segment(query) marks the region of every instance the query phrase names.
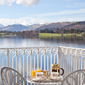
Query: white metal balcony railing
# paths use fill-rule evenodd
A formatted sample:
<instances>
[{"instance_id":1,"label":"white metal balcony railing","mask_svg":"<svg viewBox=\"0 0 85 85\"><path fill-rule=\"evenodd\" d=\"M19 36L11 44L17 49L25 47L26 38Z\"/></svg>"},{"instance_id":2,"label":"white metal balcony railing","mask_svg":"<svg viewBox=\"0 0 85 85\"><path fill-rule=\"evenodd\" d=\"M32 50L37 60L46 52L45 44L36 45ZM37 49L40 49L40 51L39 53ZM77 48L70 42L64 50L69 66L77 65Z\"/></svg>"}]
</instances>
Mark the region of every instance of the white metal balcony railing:
<instances>
[{"instance_id":1,"label":"white metal balcony railing","mask_svg":"<svg viewBox=\"0 0 85 85\"><path fill-rule=\"evenodd\" d=\"M29 74L30 72L31 74L32 70L38 69L47 70L51 71L51 64L55 63L55 62L61 65L59 66L63 68L64 68L65 73L63 74L66 75L67 75L72 72L79 69L85 69L85 49L78 48L64 47L59 46L57 47L36 47L20 48L0 48L0 71L2 67L10 67L15 69L23 75L24 78L25 76L25 80ZM1 76L0 78L0 85L1 85ZM28 85L28 83L26 84Z\"/></svg>"}]
</instances>

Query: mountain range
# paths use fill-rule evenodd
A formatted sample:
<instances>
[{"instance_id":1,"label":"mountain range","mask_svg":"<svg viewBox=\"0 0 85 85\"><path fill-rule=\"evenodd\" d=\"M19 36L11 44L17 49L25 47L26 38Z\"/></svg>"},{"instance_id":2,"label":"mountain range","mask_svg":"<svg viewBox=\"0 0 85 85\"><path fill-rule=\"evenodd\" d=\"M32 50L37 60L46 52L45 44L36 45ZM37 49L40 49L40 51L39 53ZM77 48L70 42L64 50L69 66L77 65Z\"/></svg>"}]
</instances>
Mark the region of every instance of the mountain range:
<instances>
[{"instance_id":1,"label":"mountain range","mask_svg":"<svg viewBox=\"0 0 85 85\"><path fill-rule=\"evenodd\" d=\"M0 25L0 28L4 27L1 23Z\"/></svg>"},{"instance_id":2,"label":"mountain range","mask_svg":"<svg viewBox=\"0 0 85 85\"><path fill-rule=\"evenodd\" d=\"M15 32L21 31L25 31L38 30L42 30L47 29L52 30L56 30L57 28L62 29L85 29L85 21L81 21L79 22L61 22L51 23L45 24L39 25L41 24L35 24L27 26L21 25L22 24L17 24L5 26L4 27L1 23L0 26L0 31L14 31L12 32L17 31Z\"/></svg>"}]
</instances>

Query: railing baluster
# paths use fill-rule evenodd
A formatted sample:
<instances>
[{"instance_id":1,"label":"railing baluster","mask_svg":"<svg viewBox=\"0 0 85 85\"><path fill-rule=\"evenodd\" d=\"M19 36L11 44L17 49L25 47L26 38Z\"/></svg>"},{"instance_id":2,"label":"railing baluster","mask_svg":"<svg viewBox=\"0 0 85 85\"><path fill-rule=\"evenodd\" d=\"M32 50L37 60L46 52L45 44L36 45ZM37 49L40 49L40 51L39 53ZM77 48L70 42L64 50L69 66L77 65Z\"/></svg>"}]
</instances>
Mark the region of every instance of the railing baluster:
<instances>
[{"instance_id":1,"label":"railing baluster","mask_svg":"<svg viewBox=\"0 0 85 85\"><path fill-rule=\"evenodd\" d=\"M37 69L39 69L39 49L36 50L38 50L37 54L38 52L37 57Z\"/></svg>"},{"instance_id":2,"label":"railing baluster","mask_svg":"<svg viewBox=\"0 0 85 85\"><path fill-rule=\"evenodd\" d=\"M46 47L44 50L44 70L46 70Z\"/></svg>"},{"instance_id":3,"label":"railing baluster","mask_svg":"<svg viewBox=\"0 0 85 85\"><path fill-rule=\"evenodd\" d=\"M66 68L68 69L68 47L66 50L66 63L67 61ZM67 69L66 72L68 75L68 71Z\"/></svg>"},{"instance_id":4,"label":"railing baluster","mask_svg":"<svg viewBox=\"0 0 85 85\"><path fill-rule=\"evenodd\" d=\"M4 58L2 56L2 67L4 67Z\"/></svg>"},{"instance_id":5,"label":"railing baluster","mask_svg":"<svg viewBox=\"0 0 85 85\"><path fill-rule=\"evenodd\" d=\"M63 55L63 67L61 68L64 68L64 48L62 49Z\"/></svg>"},{"instance_id":6,"label":"railing baluster","mask_svg":"<svg viewBox=\"0 0 85 85\"><path fill-rule=\"evenodd\" d=\"M7 67L9 67L9 49L7 49Z\"/></svg>"},{"instance_id":7,"label":"railing baluster","mask_svg":"<svg viewBox=\"0 0 85 85\"><path fill-rule=\"evenodd\" d=\"M47 54L47 69L49 72L49 56Z\"/></svg>"},{"instance_id":8,"label":"railing baluster","mask_svg":"<svg viewBox=\"0 0 85 85\"><path fill-rule=\"evenodd\" d=\"M19 67L20 71L19 71L21 74L21 58L19 58Z\"/></svg>"},{"instance_id":9,"label":"railing baluster","mask_svg":"<svg viewBox=\"0 0 85 85\"><path fill-rule=\"evenodd\" d=\"M85 68L85 58L84 60L84 70Z\"/></svg>"},{"instance_id":10,"label":"railing baluster","mask_svg":"<svg viewBox=\"0 0 85 85\"><path fill-rule=\"evenodd\" d=\"M83 50L79 50L81 51L81 69L83 69L83 64L82 66L83 62ZM81 80L84 80L83 79L83 75L81 73ZM82 81L81 82L80 84L82 85Z\"/></svg>"},{"instance_id":11,"label":"railing baluster","mask_svg":"<svg viewBox=\"0 0 85 85\"><path fill-rule=\"evenodd\" d=\"M57 64L59 64L59 47L57 47Z\"/></svg>"},{"instance_id":12,"label":"railing baluster","mask_svg":"<svg viewBox=\"0 0 85 85\"><path fill-rule=\"evenodd\" d=\"M30 76L28 66L29 66L28 59L29 55L30 57L30 53L27 57L27 77ZM28 85L28 83L26 84Z\"/></svg>"},{"instance_id":13,"label":"railing baluster","mask_svg":"<svg viewBox=\"0 0 85 85\"><path fill-rule=\"evenodd\" d=\"M72 67L73 63L72 65L73 53L73 49L71 47L71 57L70 55L71 59L71 67L70 72L72 72L73 68ZM73 80L71 78L72 85L73 85Z\"/></svg>"},{"instance_id":14,"label":"railing baluster","mask_svg":"<svg viewBox=\"0 0 85 85\"><path fill-rule=\"evenodd\" d=\"M71 61L70 63L71 56L70 55L71 55L69 51L69 74L70 74L71 66ZM70 50L71 52L71 49Z\"/></svg>"},{"instance_id":15,"label":"railing baluster","mask_svg":"<svg viewBox=\"0 0 85 85\"><path fill-rule=\"evenodd\" d=\"M54 56L54 64L55 62L55 54Z\"/></svg>"},{"instance_id":16,"label":"railing baluster","mask_svg":"<svg viewBox=\"0 0 85 85\"><path fill-rule=\"evenodd\" d=\"M44 55L41 55L41 70L42 68L42 56Z\"/></svg>"},{"instance_id":17,"label":"railing baluster","mask_svg":"<svg viewBox=\"0 0 85 85\"><path fill-rule=\"evenodd\" d=\"M74 66L73 71L77 70L76 69L76 55L73 60L74 62L73 61L74 65L73 68ZM76 51L75 52L76 54Z\"/></svg>"},{"instance_id":18,"label":"railing baluster","mask_svg":"<svg viewBox=\"0 0 85 85\"><path fill-rule=\"evenodd\" d=\"M35 55L34 57L34 71L35 69Z\"/></svg>"},{"instance_id":19,"label":"railing baluster","mask_svg":"<svg viewBox=\"0 0 85 85\"><path fill-rule=\"evenodd\" d=\"M15 56L16 58L16 52L15 50L15 54L12 58L12 68L14 68L14 61L13 60ZM12 84L14 85L14 83ZM14 73L14 72L13 71L13 73ZM16 78L16 80L17 80L17 79Z\"/></svg>"},{"instance_id":20,"label":"railing baluster","mask_svg":"<svg viewBox=\"0 0 85 85\"><path fill-rule=\"evenodd\" d=\"M7 52L7 67L9 67L9 48L6 49ZM8 82L10 82L9 78L10 76L9 76L9 72L8 72ZM2 60L3 60L3 57L1 56L0 57L2 57ZM3 55L4 53L1 53ZM4 62L3 62L4 63ZM2 65L3 66L3 65ZM1 70L1 69L0 70ZM0 71L1 72L1 71Z\"/></svg>"},{"instance_id":21,"label":"railing baluster","mask_svg":"<svg viewBox=\"0 0 85 85\"><path fill-rule=\"evenodd\" d=\"M17 49L16 51L16 71L17 69ZM16 78L16 84L17 82L17 76ZM17 74L16 73L16 75L17 75Z\"/></svg>"},{"instance_id":22,"label":"railing baluster","mask_svg":"<svg viewBox=\"0 0 85 85\"><path fill-rule=\"evenodd\" d=\"M34 57L34 69L32 70L35 70L35 54ZM34 85L35 85L35 84L34 83Z\"/></svg>"},{"instance_id":23,"label":"railing baluster","mask_svg":"<svg viewBox=\"0 0 85 85\"><path fill-rule=\"evenodd\" d=\"M25 75L25 50L23 50L23 78ZM23 84L24 85L24 81Z\"/></svg>"},{"instance_id":24,"label":"railing baluster","mask_svg":"<svg viewBox=\"0 0 85 85\"><path fill-rule=\"evenodd\" d=\"M51 63L51 66L50 70L52 73L51 67L52 69L52 47L51 49L51 61L50 59Z\"/></svg>"},{"instance_id":25,"label":"railing baluster","mask_svg":"<svg viewBox=\"0 0 85 85\"><path fill-rule=\"evenodd\" d=\"M83 69L83 64L82 66L83 60L83 50L81 50L81 69Z\"/></svg>"},{"instance_id":26,"label":"railing baluster","mask_svg":"<svg viewBox=\"0 0 85 85\"><path fill-rule=\"evenodd\" d=\"M76 52L76 69L74 70L77 70L77 49Z\"/></svg>"},{"instance_id":27,"label":"railing baluster","mask_svg":"<svg viewBox=\"0 0 85 85\"><path fill-rule=\"evenodd\" d=\"M30 60L30 76L32 76L32 50L31 48ZM32 85L32 83L30 84Z\"/></svg>"},{"instance_id":28,"label":"railing baluster","mask_svg":"<svg viewBox=\"0 0 85 85\"><path fill-rule=\"evenodd\" d=\"M28 74L28 55L27 58L27 80L29 75ZM28 85L28 81L27 84Z\"/></svg>"}]
</instances>

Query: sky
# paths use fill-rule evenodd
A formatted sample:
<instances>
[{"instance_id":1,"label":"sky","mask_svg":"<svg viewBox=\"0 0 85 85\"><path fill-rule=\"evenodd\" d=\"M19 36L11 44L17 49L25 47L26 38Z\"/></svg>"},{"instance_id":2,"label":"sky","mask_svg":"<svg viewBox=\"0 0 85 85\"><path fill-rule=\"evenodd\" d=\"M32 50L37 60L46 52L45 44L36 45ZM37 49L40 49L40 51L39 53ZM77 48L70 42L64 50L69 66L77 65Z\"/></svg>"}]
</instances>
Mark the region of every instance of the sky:
<instances>
[{"instance_id":1,"label":"sky","mask_svg":"<svg viewBox=\"0 0 85 85\"><path fill-rule=\"evenodd\" d=\"M0 0L0 24L4 25L5 26L16 24L20 24L28 26L29 25L35 24L39 24L59 22L66 22L70 21L68 22L79 21L85 21L85 0Z\"/></svg>"}]
</instances>

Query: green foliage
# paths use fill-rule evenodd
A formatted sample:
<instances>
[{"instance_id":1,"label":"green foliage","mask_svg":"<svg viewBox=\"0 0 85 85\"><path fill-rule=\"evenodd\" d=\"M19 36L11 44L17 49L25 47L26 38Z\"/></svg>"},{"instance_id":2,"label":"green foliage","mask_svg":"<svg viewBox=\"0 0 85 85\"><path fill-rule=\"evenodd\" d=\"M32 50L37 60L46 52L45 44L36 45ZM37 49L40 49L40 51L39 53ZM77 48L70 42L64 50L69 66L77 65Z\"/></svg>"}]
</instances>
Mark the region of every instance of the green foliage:
<instances>
[{"instance_id":1,"label":"green foliage","mask_svg":"<svg viewBox=\"0 0 85 85\"><path fill-rule=\"evenodd\" d=\"M79 34L85 31L83 30L85 29L61 29L57 28L56 30L50 30L48 29L40 30L40 33L59 33L57 34L62 33L60 34L65 33L63 34L72 33L70 34L75 33Z\"/></svg>"},{"instance_id":2,"label":"green foliage","mask_svg":"<svg viewBox=\"0 0 85 85\"><path fill-rule=\"evenodd\" d=\"M44 30L40 30L40 33L54 33L54 31L53 30L45 29Z\"/></svg>"}]
</instances>

